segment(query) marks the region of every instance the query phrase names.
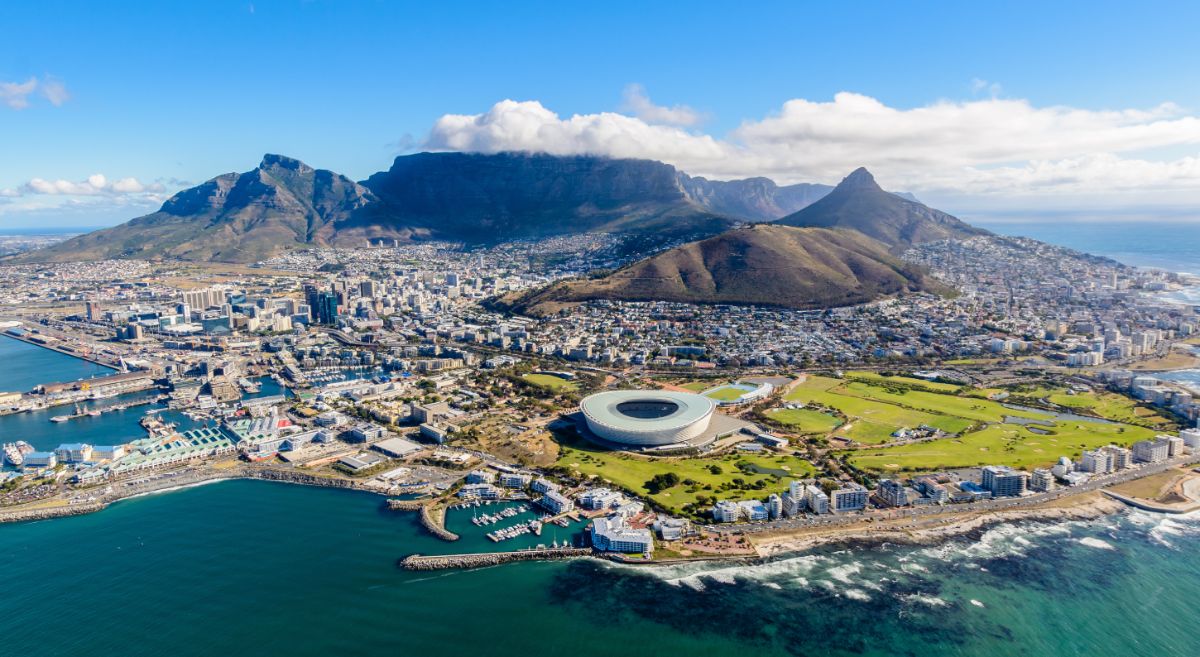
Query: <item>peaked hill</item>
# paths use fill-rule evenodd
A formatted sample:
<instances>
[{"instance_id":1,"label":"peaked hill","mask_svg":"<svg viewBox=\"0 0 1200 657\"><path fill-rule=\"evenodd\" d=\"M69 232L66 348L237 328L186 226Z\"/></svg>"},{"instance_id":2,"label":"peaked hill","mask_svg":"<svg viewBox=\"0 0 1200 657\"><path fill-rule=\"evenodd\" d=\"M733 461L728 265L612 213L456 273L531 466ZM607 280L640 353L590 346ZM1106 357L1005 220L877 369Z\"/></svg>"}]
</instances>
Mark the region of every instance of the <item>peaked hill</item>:
<instances>
[{"instance_id":1,"label":"peaked hill","mask_svg":"<svg viewBox=\"0 0 1200 657\"><path fill-rule=\"evenodd\" d=\"M376 199L366 188L334 172L312 168L297 160L268 153L257 168L247 172L223 174L169 198L159 211L111 228L85 234L44 249L24 254L19 260L36 261L97 260L111 258L172 258L201 261L253 262L302 244L323 243L335 232L335 226L374 203Z\"/></svg>"},{"instance_id":2,"label":"peaked hill","mask_svg":"<svg viewBox=\"0 0 1200 657\"><path fill-rule=\"evenodd\" d=\"M852 229L886 244L893 253L900 253L915 244L946 239L959 239L979 235L987 235L988 231L974 227L950 215L899 195L884 191L865 168L859 168L848 176L827 195L801 210L779 220L778 224L800 227L841 228Z\"/></svg>"}]
</instances>

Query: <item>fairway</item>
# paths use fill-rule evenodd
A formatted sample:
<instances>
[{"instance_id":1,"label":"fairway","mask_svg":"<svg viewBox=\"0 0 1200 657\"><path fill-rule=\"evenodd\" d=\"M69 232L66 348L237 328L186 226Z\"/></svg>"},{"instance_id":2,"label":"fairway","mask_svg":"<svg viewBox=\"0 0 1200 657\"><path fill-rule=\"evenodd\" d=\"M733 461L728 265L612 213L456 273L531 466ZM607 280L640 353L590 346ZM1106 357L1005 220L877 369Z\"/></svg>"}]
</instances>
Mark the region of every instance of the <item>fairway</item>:
<instances>
[{"instance_id":1,"label":"fairway","mask_svg":"<svg viewBox=\"0 0 1200 657\"><path fill-rule=\"evenodd\" d=\"M927 380L913 377L899 376L886 376L873 372L846 372L846 379L863 380L869 382L889 382L952 394L958 392L964 386Z\"/></svg>"},{"instance_id":2,"label":"fairway","mask_svg":"<svg viewBox=\"0 0 1200 657\"><path fill-rule=\"evenodd\" d=\"M1114 443L1124 446L1155 436L1154 431L1145 428L1094 422L1063 421L1043 428L1051 433L1043 435L1030 431L1028 427L1014 424L999 424L959 437L874 450L868 449L847 453L850 463L865 470L921 472L995 464L1026 468L1052 465L1061 456L1078 459L1082 451Z\"/></svg>"},{"instance_id":3,"label":"fairway","mask_svg":"<svg viewBox=\"0 0 1200 657\"><path fill-rule=\"evenodd\" d=\"M914 428L922 426L930 426L948 433L959 433L971 427L974 422L969 418L902 407L873 397L887 395L887 390L861 382L848 382L826 377L813 376L789 392L788 400L816 404L835 409L849 418L851 424L837 434L842 437L866 444L876 444L889 441L891 434L901 428ZM961 398L933 393L922 393L947 402L958 402ZM919 394L918 390L906 394Z\"/></svg>"},{"instance_id":4,"label":"fairway","mask_svg":"<svg viewBox=\"0 0 1200 657\"><path fill-rule=\"evenodd\" d=\"M521 378L532 384L555 391L573 390L577 388L576 384L561 377L547 374L526 374Z\"/></svg>"},{"instance_id":5,"label":"fairway","mask_svg":"<svg viewBox=\"0 0 1200 657\"><path fill-rule=\"evenodd\" d=\"M842 420L831 414L809 409L778 409L766 413L771 419L785 426L789 429L804 434L827 434L842 424Z\"/></svg>"},{"instance_id":6,"label":"fairway","mask_svg":"<svg viewBox=\"0 0 1200 657\"><path fill-rule=\"evenodd\" d=\"M555 434L561 445L561 453L556 465L587 475L595 475L615 485L650 499L672 513L682 513L683 507L696 502L698 496L714 496L721 499L759 499L786 487L793 479L810 477L816 471L808 461L794 456L771 453L753 454L736 453L718 457L677 458L663 457L647 457L601 449L573 435ZM645 489L644 484L658 474L675 473L682 480L679 484L652 494ZM740 481L746 487L718 490L722 485L736 484ZM762 482L762 488L754 488L755 482ZM714 473L711 466L717 466L719 472Z\"/></svg>"}]
</instances>

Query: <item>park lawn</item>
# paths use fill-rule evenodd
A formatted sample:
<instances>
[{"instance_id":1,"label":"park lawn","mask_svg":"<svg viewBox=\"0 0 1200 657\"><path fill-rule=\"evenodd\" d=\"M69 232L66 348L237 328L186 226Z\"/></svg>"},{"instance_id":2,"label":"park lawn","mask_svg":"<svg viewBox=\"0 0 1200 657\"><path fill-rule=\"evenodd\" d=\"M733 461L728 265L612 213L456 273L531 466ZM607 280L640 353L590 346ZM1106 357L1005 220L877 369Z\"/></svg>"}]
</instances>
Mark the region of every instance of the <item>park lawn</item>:
<instances>
[{"instance_id":1,"label":"park lawn","mask_svg":"<svg viewBox=\"0 0 1200 657\"><path fill-rule=\"evenodd\" d=\"M718 401L733 401L738 399L747 393L747 391L739 388L729 387L721 387L703 394L705 396Z\"/></svg>"},{"instance_id":2,"label":"park lawn","mask_svg":"<svg viewBox=\"0 0 1200 657\"><path fill-rule=\"evenodd\" d=\"M700 393L712 387L712 382L696 381L691 383L680 384L678 387L694 392Z\"/></svg>"},{"instance_id":3,"label":"park lawn","mask_svg":"<svg viewBox=\"0 0 1200 657\"><path fill-rule=\"evenodd\" d=\"M895 392L862 382L849 382L833 390L836 394L859 397L865 399L880 401L925 411L992 423L1002 422L1006 416L1012 416L1030 419L1052 419L1050 414L1033 411L1025 411L1006 408L999 403L984 399L957 396L913 390Z\"/></svg>"},{"instance_id":4,"label":"park lawn","mask_svg":"<svg viewBox=\"0 0 1200 657\"><path fill-rule=\"evenodd\" d=\"M559 391L573 390L578 387L575 383L561 377L545 374L526 374L521 378L532 384L558 392Z\"/></svg>"},{"instance_id":5,"label":"park lawn","mask_svg":"<svg viewBox=\"0 0 1200 657\"><path fill-rule=\"evenodd\" d=\"M696 502L698 496L715 496L721 499L739 500L764 498L770 493L785 489L794 478L810 478L816 471L809 461L793 456L773 453L751 454L735 453L717 457L647 457L606 450L576 437L559 434L561 453L556 464L587 475L594 475L654 502L672 513L681 513L684 506ZM681 480L680 484L651 495L644 484L656 475L674 472ZM748 488L717 491L718 485L732 483L734 479L741 479L749 486L761 480L765 485L762 489ZM749 464L758 473L746 474L736 466L740 461ZM709 468L714 465L720 466L721 474L714 474ZM689 480L696 482L691 485L684 483Z\"/></svg>"},{"instance_id":6,"label":"park lawn","mask_svg":"<svg viewBox=\"0 0 1200 657\"><path fill-rule=\"evenodd\" d=\"M872 450L868 449L847 453L849 461L855 466L866 470L920 472L988 465L1007 465L1018 468L1032 468L1052 465L1062 455L1076 460L1084 449L1092 449L1112 443L1125 446L1155 436L1155 431L1141 427L1093 422L1062 421L1043 428L1051 432L1047 435L1036 434L1024 426L1015 424L996 424L960 437Z\"/></svg>"},{"instance_id":7,"label":"park lawn","mask_svg":"<svg viewBox=\"0 0 1200 657\"><path fill-rule=\"evenodd\" d=\"M804 434L827 434L842 424L842 420L834 415L810 409L778 409L771 411L767 414L771 419L786 426L791 430Z\"/></svg>"},{"instance_id":8,"label":"park lawn","mask_svg":"<svg viewBox=\"0 0 1200 657\"><path fill-rule=\"evenodd\" d=\"M865 371L861 372L847 372L845 376L849 380L863 380L869 382L890 382L924 388L930 390L953 394L958 392L964 386L933 381L928 381L920 378L901 376L884 376L878 373Z\"/></svg>"}]
</instances>

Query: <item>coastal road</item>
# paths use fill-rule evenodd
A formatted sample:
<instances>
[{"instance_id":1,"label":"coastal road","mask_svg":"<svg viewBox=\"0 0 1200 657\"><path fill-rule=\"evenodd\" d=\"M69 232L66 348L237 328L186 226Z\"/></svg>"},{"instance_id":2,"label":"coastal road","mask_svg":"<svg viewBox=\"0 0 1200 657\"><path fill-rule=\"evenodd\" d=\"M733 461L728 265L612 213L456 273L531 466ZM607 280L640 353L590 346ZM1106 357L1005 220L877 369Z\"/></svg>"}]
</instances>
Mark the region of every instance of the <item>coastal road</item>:
<instances>
[{"instance_id":1,"label":"coastal road","mask_svg":"<svg viewBox=\"0 0 1200 657\"><path fill-rule=\"evenodd\" d=\"M1034 506L1058 499L1079 495L1160 473L1173 468L1200 462L1200 454L1192 454L1157 463L1139 465L1117 473L1096 477L1081 485L1014 498L1001 498L972 503L924 506L820 516L804 516L757 523L705 525L706 529L719 533L730 534L745 534L833 527L856 524L871 520L886 520L904 517L919 518L983 511L998 511Z\"/></svg>"}]
</instances>

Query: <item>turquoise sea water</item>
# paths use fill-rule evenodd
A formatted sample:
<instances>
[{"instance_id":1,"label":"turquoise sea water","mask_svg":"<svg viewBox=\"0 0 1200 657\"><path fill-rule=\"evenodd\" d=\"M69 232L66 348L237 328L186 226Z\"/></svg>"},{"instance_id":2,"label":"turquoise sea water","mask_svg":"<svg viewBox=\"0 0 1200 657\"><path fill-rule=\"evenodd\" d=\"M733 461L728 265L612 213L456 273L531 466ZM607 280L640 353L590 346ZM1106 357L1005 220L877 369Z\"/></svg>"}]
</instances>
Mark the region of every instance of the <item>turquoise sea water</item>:
<instances>
[{"instance_id":1,"label":"turquoise sea water","mask_svg":"<svg viewBox=\"0 0 1200 657\"><path fill-rule=\"evenodd\" d=\"M922 655L928 657L1005 654L1114 656L1200 654L1193 600L1200 581L1200 518L1171 518L1138 512L1092 522L1004 526L937 546L827 549L757 565L711 564L654 568L623 567L594 561L517 564L466 572L410 573L396 569L395 559L409 553L437 553L447 546L421 532L413 514L392 514L369 494L237 480L123 501L95 515L0 527L0 563L5 593L0 598L0 653L48 655L466 655L523 656L543 654L597 655Z\"/></svg>"},{"instance_id":2,"label":"turquoise sea water","mask_svg":"<svg viewBox=\"0 0 1200 657\"><path fill-rule=\"evenodd\" d=\"M591 560L562 563L525 563L465 572L407 573L395 567L401 556L495 548L469 520L471 511L455 511L447 522L466 536L456 544L442 543L420 531L414 514L388 513L379 497L361 493L236 480L126 500L93 515L0 527L0 655L309 655L534 656L538 655L847 656L993 657L999 655L1120 657L1200 655L1194 599L1200 588L1200 516L1168 516L1135 511L1089 522L1005 525L930 547L831 547L756 564L713 563L651 568L624 567ZM31 414L0 419L0 439L24 437L40 447L75 441L67 436L139 435L137 410L56 425ZM88 374L62 376L79 363L39 349L48 360L40 369L63 381ZM1013 231L1091 251L1081 234L1052 236ZM0 370L0 389L16 389L22 370Z\"/></svg>"}]
</instances>

